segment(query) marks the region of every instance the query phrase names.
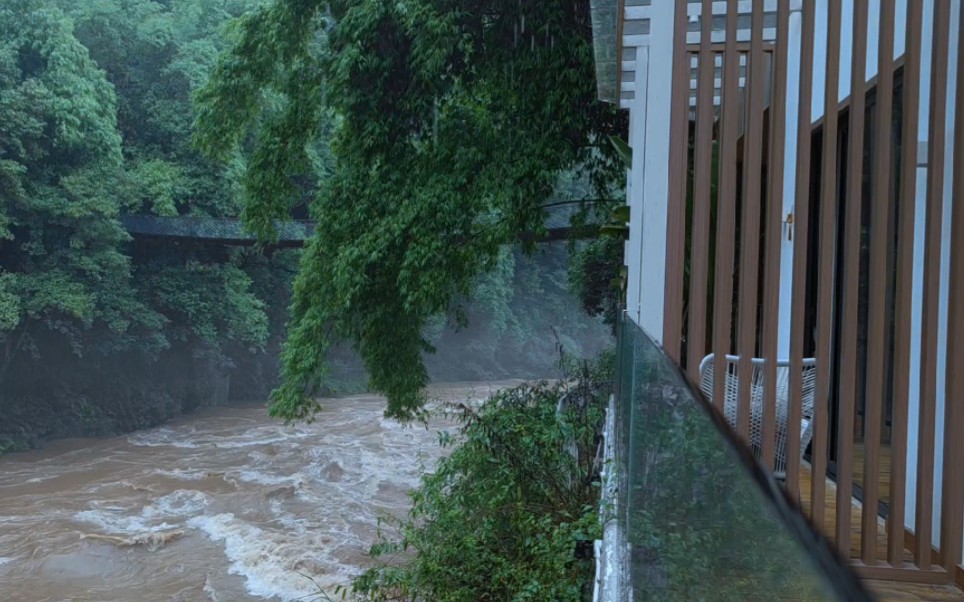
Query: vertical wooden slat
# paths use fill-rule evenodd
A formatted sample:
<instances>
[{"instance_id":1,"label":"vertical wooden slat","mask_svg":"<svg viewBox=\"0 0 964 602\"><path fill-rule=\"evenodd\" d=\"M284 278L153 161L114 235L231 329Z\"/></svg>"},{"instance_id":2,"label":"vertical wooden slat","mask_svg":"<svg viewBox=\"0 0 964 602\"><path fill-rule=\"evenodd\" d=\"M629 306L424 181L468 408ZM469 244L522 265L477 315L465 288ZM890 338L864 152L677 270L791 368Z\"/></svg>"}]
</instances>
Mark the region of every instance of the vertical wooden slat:
<instances>
[{"instance_id":1,"label":"vertical wooden slat","mask_svg":"<svg viewBox=\"0 0 964 602\"><path fill-rule=\"evenodd\" d=\"M711 191L713 171L712 166L714 104L715 88L715 54L711 51L713 14L713 0L702 0L700 46L698 63L697 112L694 159L693 216L690 259L689 318L687 333L687 370L694 383L699 381L699 366L706 349L705 341L707 308Z\"/></svg>"},{"instance_id":2,"label":"vertical wooden slat","mask_svg":"<svg viewBox=\"0 0 964 602\"><path fill-rule=\"evenodd\" d=\"M900 190L898 194L898 238L897 281L895 307L894 395L892 421L890 487L888 522L888 562L893 566L899 566L903 562L904 540L908 408L910 377L910 340L914 265L914 239L917 173L918 116L920 105L920 82L922 31L922 2L909 2L907 8L903 81L902 153L900 159Z\"/></svg>"},{"instance_id":3,"label":"vertical wooden slat","mask_svg":"<svg viewBox=\"0 0 964 602\"><path fill-rule=\"evenodd\" d=\"M762 355L765 359L764 370L764 419L762 456L766 465L772 465L775 447L774 437L776 422L777 368L781 257L783 242L783 200L786 118L789 0L779 0L777 8L776 47L772 62L771 97L769 116L769 157L767 170L768 198L763 306ZM787 436L787 477L786 482L787 492L796 499L799 492L799 465L800 429L799 406L795 425L791 405Z\"/></svg>"},{"instance_id":4,"label":"vertical wooden slat","mask_svg":"<svg viewBox=\"0 0 964 602\"><path fill-rule=\"evenodd\" d=\"M822 150L817 296L817 329L816 352L817 366L814 413L813 464L811 489L814 502L814 520L816 524L824 524L817 517L822 515L825 496L829 428L829 408L831 395L833 330L834 302L834 279L838 186L838 120L839 72L841 37L841 7L839 2L830 2L828 9L827 55L825 77L824 120ZM842 554L849 554L849 532L843 540L835 540ZM849 504L845 510L849 513Z\"/></svg>"},{"instance_id":5,"label":"vertical wooden slat","mask_svg":"<svg viewBox=\"0 0 964 602\"><path fill-rule=\"evenodd\" d=\"M957 86L955 107L954 140L950 266L947 338L947 365L945 402L943 476L941 514L941 554L945 570L952 575L962 560L962 539L964 531L964 437L964 370L960 370L960 359L964 350L964 41L958 39L957 56ZM960 10L960 31L964 32L964 10Z\"/></svg>"},{"instance_id":6,"label":"vertical wooden slat","mask_svg":"<svg viewBox=\"0 0 964 602\"><path fill-rule=\"evenodd\" d=\"M718 154L719 170L716 251L713 322L714 380L713 399L717 406L722 409L725 397L726 365L725 355L730 352L731 324L733 300L733 274L735 251L736 223L737 143L739 133L739 113L742 106L739 90L739 52L737 46L738 0L727 0L726 32L723 68L720 145Z\"/></svg>"},{"instance_id":7,"label":"vertical wooden slat","mask_svg":"<svg viewBox=\"0 0 964 602\"><path fill-rule=\"evenodd\" d=\"M849 540L851 528L855 396L857 389L856 377L860 239L861 235L862 179L866 92L867 0L854 0L853 29L852 33L851 98L849 113L849 137L846 204L843 244L844 267L843 284L841 352L838 398L839 415L838 419L837 504L838 508L837 541L842 553L849 555Z\"/></svg>"},{"instance_id":8,"label":"vertical wooden slat","mask_svg":"<svg viewBox=\"0 0 964 602\"><path fill-rule=\"evenodd\" d=\"M878 33L878 73L875 130L871 170L871 210L868 300L868 330L864 436L864 462L861 543L861 558L868 567L876 564L877 554L881 424L884 404L886 368L888 253L889 246L888 233L891 206L892 180L891 160L893 92L894 17L895 0L880 0L880 25Z\"/></svg>"},{"instance_id":9,"label":"vertical wooden slat","mask_svg":"<svg viewBox=\"0 0 964 602\"><path fill-rule=\"evenodd\" d=\"M793 468L788 467L788 483L799 483L799 459L802 453L798 431L802 416L802 389L805 316L807 299L807 274L809 250L811 148L811 114L815 17L813 3L803 3L802 12L797 137L794 213L795 233L793 252L793 282L791 306L790 363L789 386L789 426L797 425L797 431L789 432L787 454ZM824 499L822 491L820 497L812 496L811 505L811 517L818 526L823 524ZM798 485L792 489L794 495L798 494Z\"/></svg>"},{"instance_id":10,"label":"vertical wooden slat","mask_svg":"<svg viewBox=\"0 0 964 602\"><path fill-rule=\"evenodd\" d=\"M665 287L664 291L663 346L666 353L673 361L680 363L681 357L683 286L685 251L686 185L687 169L687 125L689 109L689 67L686 49L687 14L687 0L675 0L673 51L672 103L670 121L669 172L667 223Z\"/></svg>"},{"instance_id":11,"label":"vertical wooden slat","mask_svg":"<svg viewBox=\"0 0 964 602\"><path fill-rule=\"evenodd\" d=\"M946 107L950 9L948 0L937 0L935 4L933 33L928 135L928 156L922 314L922 332L920 368L918 451L915 526L915 563L920 567L930 567L934 500L934 472L936 391L938 344L938 322L940 295L942 218L944 198Z\"/></svg>"},{"instance_id":12,"label":"vertical wooden slat","mask_svg":"<svg viewBox=\"0 0 964 602\"><path fill-rule=\"evenodd\" d=\"M741 256L739 280L738 352L741 357L738 370L738 390L737 431L743 437L747 437L749 430L751 383L753 367L751 360L756 352L756 325L757 313L759 238L761 203L762 145L754 141L762 141L765 79L762 43L763 23L763 2L754 2L751 20L751 48L748 60L749 74L746 87L749 98L744 153L743 219L741 237ZM772 463L767 465L772 470Z\"/></svg>"}]
</instances>

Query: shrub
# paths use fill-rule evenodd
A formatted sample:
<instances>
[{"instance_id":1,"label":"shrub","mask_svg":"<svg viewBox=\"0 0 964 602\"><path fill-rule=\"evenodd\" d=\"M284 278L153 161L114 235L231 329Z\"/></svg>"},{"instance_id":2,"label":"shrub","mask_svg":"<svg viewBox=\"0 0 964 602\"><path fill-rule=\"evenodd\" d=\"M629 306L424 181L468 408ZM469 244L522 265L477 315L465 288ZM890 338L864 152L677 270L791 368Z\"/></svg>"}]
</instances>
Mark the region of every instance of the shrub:
<instances>
[{"instance_id":1,"label":"shrub","mask_svg":"<svg viewBox=\"0 0 964 602\"><path fill-rule=\"evenodd\" d=\"M441 444L454 446L451 454L440 461L435 472L424 476L420 487L412 494L414 508L406 519L393 522L396 537L388 537L381 525L372 553L379 563L356 579L352 591L374 601L402 601L472 602L497 600L565 602L589 598L594 564L585 552L587 542L599 537L597 463L604 403L609 391L609 369L584 366L579 379L557 384L526 385L496 393L478 410L458 405L462 425L457 436L442 433Z\"/></svg>"}]
</instances>

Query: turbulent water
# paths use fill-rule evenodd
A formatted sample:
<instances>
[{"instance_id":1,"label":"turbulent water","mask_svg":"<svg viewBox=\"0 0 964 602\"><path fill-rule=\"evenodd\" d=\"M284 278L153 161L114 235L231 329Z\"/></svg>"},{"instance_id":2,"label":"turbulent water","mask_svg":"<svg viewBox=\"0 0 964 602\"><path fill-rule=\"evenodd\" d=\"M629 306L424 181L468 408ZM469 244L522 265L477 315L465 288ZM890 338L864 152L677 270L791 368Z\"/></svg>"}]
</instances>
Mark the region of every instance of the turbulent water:
<instances>
[{"instance_id":1,"label":"turbulent water","mask_svg":"<svg viewBox=\"0 0 964 602\"><path fill-rule=\"evenodd\" d=\"M371 395L326 401L316 423L287 427L267 417L264 407L209 409L164 427L105 440L75 440L52 443L46 450L0 457L0 599L7 601L216 601L321 599L319 589L347 583L370 563L366 551L373 540L379 515L404 515L408 506L407 494L425 468L430 468L439 456L438 431L454 426L442 416L430 422L429 427L406 427L383 418L384 400ZM493 389L514 383L436 386L434 395L443 402L484 399Z\"/></svg>"}]
</instances>

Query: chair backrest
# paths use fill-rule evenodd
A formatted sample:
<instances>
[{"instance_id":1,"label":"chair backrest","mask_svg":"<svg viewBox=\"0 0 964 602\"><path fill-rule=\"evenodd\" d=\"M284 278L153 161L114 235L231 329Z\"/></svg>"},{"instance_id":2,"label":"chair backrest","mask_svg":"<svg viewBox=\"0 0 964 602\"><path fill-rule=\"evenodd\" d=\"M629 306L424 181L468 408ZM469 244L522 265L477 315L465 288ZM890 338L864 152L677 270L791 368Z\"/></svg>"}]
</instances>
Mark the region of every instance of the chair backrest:
<instances>
[{"instance_id":1,"label":"chair backrest","mask_svg":"<svg viewBox=\"0 0 964 602\"><path fill-rule=\"evenodd\" d=\"M815 392L816 358L804 358L802 363L803 375L802 413L805 418L812 418ZM739 355L725 355L726 379L724 387L726 399L734 398L738 395L739 383L739 367L743 360ZM713 399L715 360L715 354L709 354L700 363L700 388L709 400ZM777 384L777 398L785 403L789 396L789 387L790 359L778 359L776 363ZM751 396L755 398L762 396L765 374L766 358L749 358L752 366L751 377Z\"/></svg>"}]
</instances>

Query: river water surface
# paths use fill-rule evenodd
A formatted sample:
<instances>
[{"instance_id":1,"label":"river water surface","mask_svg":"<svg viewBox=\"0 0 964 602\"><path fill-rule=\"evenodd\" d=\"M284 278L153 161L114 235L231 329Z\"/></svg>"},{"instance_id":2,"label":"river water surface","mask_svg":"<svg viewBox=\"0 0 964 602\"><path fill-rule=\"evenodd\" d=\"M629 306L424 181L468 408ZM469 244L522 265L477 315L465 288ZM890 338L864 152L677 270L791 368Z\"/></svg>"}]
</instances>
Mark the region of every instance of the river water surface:
<instances>
[{"instance_id":1,"label":"river water surface","mask_svg":"<svg viewBox=\"0 0 964 602\"><path fill-rule=\"evenodd\" d=\"M43 450L0 457L0 601L218 601L319 599L317 590L345 583L370 564L367 554L379 516L404 514L409 506L407 492L418 483L419 475L439 458L438 433L455 425L441 415L425 426L404 426L383 418L385 400L368 395L325 401L316 422L288 427L268 417L264 407L209 408L162 427L108 439L57 441ZM513 382L435 386L432 393L438 401L476 401Z\"/></svg>"}]
</instances>

